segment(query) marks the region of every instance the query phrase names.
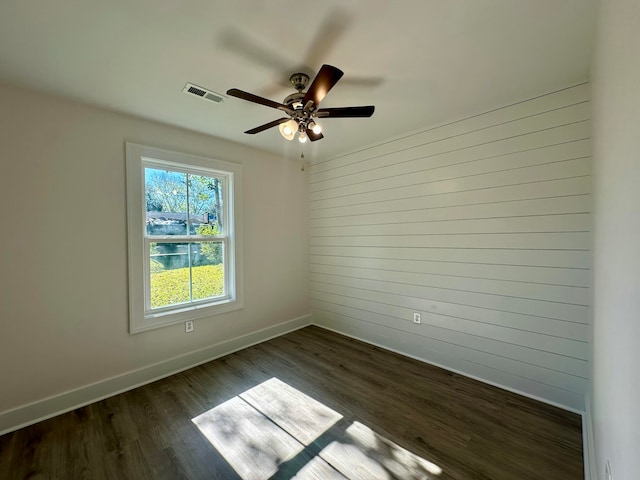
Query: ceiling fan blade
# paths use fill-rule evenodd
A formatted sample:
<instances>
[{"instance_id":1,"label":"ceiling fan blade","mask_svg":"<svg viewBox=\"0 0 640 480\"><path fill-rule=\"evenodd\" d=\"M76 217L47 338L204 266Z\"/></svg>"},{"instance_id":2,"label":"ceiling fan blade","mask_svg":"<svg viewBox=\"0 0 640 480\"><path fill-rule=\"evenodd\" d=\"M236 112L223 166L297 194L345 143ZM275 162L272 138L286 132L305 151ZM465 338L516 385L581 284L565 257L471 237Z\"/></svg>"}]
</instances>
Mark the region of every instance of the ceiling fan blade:
<instances>
[{"instance_id":1,"label":"ceiling fan blade","mask_svg":"<svg viewBox=\"0 0 640 480\"><path fill-rule=\"evenodd\" d=\"M349 76L341 80L341 87L348 86L354 88L375 88L381 85L385 82L385 78L378 76L359 76L355 77L353 76Z\"/></svg>"},{"instance_id":2,"label":"ceiling fan blade","mask_svg":"<svg viewBox=\"0 0 640 480\"><path fill-rule=\"evenodd\" d=\"M313 142L321 139L324 138L323 134L321 133L315 134L312 129L307 128L306 131L307 136L311 142Z\"/></svg>"},{"instance_id":3,"label":"ceiling fan blade","mask_svg":"<svg viewBox=\"0 0 640 480\"><path fill-rule=\"evenodd\" d=\"M318 107L318 105L330 90L340 79L343 75L343 72L339 69L330 65L324 64L314 79L305 96L302 103L306 105L309 100L313 101L314 106Z\"/></svg>"},{"instance_id":4,"label":"ceiling fan blade","mask_svg":"<svg viewBox=\"0 0 640 480\"><path fill-rule=\"evenodd\" d=\"M366 117L370 117L374 114L375 106L357 106L355 107L342 107L317 109L317 118L343 118Z\"/></svg>"},{"instance_id":5,"label":"ceiling fan blade","mask_svg":"<svg viewBox=\"0 0 640 480\"><path fill-rule=\"evenodd\" d=\"M276 126L277 126L282 123L286 122L290 120L290 118L281 118L260 126L254 128L244 132L244 133L249 134L255 134Z\"/></svg>"},{"instance_id":6,"label":"ceiling fan blade","mask_svg":"<svg viewBox=\"0 0 640 480\"><path fill-rule=\"evenodd\" d=\"M252 102L280 110L288 113L292 113L292 110L285 105L262 97L243 91L238 89L232 88L227 91L227 95L235 97Z\"/></svg>"},{"instance_id":7,"label":"ceiling fan blade","mask_svg":"<svg viewBox=\"0 0 640 480\"><path fill-rule=\"evenodd\" d=\"M249 34L237 29L230 28L223 31L218 38L220 45L256 64L268 69L280 72L285 72L290 70L292 66L290 61L287 60L286 56L281 54L279 50L274 47L268 45L264 40L254 37Z\"/></svg>"},{"instance_id":8,"label":"ceiling fan blade","mask_svg":"<svg viewBox=\"0 0 640 480\"><path fill-rule=\"evenodd\" d=\"M330 54L344 37L354 18L354 14L341 7L337 7L328 12L324 18L320 26L315 33L304 58L303 65L314 68L322 64L328 59Z\"/></svg>"}]
</instances>

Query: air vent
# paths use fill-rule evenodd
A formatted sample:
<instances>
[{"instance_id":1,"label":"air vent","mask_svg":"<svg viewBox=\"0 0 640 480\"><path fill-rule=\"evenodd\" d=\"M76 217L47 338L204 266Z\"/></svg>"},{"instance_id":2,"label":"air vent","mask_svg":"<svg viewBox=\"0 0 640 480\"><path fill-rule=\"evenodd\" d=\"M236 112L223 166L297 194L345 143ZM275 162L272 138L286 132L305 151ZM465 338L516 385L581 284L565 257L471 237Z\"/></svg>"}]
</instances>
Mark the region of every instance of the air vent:
<instances>
[{"instance_id":1,"label":"air vent","mask_svg":"<svg viewBox=\"0 0 640 480\"><path fill-rule=\"evenodd\" d=\"M199 86L189 83L187 83L183 89L183 92L200 97L206 99L215 103L222 103L225 98L221 95L216 93Z\"/></svg>"}]
</instances>

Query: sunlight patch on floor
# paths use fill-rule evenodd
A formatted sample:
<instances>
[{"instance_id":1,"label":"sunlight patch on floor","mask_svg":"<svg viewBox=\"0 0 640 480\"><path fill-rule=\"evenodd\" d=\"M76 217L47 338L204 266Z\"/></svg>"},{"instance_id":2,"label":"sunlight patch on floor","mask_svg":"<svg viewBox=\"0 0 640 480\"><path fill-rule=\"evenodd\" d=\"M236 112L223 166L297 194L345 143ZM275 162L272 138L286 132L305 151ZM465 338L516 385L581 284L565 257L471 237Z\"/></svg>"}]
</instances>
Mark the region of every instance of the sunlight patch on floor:
<instances>
[{"instance_id":1,"label":"sunlight patch on floor","mask_svg":"<svg viewBox=\"0 0 640 480\"><path fill-rule=\"evenodd\" d=\"M438 466L406 450L357 421L346 427L337 424L344 416L276 378L272 378L192 419L194 423L243 480L268 480L277 474L300 480L386 480L399 479L422 480L433 479L443 471Z\"/></svg>"},{"instance_id":2,"label":"sunlight patch on floor","mask_svg":"<svg viewBox=\"0 0 640 480\"><path fill-rule=\"evenodd\" d=\"M272 378L238 395L245 401L259 411L305 446L312 442L343 417L343 416L321 403L276 378Z\"/></svg>"},{"instance_id":3,"label":"sunlight patch on floor","mask_svg":"<svg viewBox=\"0 0 640 480\"><path fill-rule=\"evenodd\" d=\"M289 460L302 451L304 446L239 397L235 397L192 420L211 443L239 475L245 480L265 480L278 471L281 462Z\"/></svg>"},{"instance_id":4,"label":"sunlight patch on floor","mask_svg":"<svg viewBox=\"0 0 640 480\"><path fill-rule=\"evenodd\" d=\"M350 480L361 479L391 480L396 478L405 479L427 479L442 474L442 469L436 465L414 454L383 437L359 422L354 422L345 430L346 436L345 441L334 441L320 452L320 457L339 471L345 474Z\"/></svg>"}]
</instances>

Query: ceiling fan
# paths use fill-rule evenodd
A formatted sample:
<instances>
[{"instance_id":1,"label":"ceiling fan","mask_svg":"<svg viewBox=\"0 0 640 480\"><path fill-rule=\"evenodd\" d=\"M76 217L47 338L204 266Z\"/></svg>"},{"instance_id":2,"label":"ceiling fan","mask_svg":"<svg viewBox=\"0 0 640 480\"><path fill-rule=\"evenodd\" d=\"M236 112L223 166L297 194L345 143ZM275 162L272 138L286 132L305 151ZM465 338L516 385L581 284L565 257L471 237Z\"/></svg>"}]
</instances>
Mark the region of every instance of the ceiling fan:
<instances>
[{"instance_id":1,"label":"ceiling fan","mask_svg":"<svg viewBox=\"0 0 640 480\"><path fill-rule=\"evenodd\" d=\"M247 134L255 134L273 127L278 126L282 136L288 140L292 140L298 132L299 142L314 141L324 138L320 125L316 122L316 118L340 118L371 117L374 112L375 106L364 106L325 108L319 108L320 103L326 95L335 85L344 74L341 70L333 66L324 64L321 68L306 92L304 92L310 77L304 73L295 73L291 75L289 80L297 92L288 96L280 103L234 88L227 91L228 95L283 111L289 116L284 117L246 131Z\"/></svg>"}]
</instances>

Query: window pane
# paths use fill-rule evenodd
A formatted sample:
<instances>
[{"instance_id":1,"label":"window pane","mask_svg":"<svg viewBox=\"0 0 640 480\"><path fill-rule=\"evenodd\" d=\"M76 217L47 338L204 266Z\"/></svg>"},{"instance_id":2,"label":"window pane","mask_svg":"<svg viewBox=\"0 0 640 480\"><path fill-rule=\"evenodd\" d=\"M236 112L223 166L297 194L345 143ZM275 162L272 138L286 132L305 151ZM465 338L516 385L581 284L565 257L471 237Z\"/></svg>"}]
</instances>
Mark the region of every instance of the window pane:
<instances>
[{"instance_id":1,"label":"window pane","mask_svg":"<svg viewBox=\"0 0 640 480\"><path fill-rule=\"evenodd\" d=\"M222 211L223 183L221 179L216 177L190 174L188 177L189 199L190 234L195 235L218 235L223 233Z\"/></svg>"},{"instance_id":2,"label":"window pane","mask_svg":"<svg viewBox=\"0 0 640 480\"><path fill-rule=\"evenodd\" d=\"M222 296L226 294L224 290L224 266L223 264L224 254L223 250L224 246L222 242L200 242L192 244L192 279L193 301Z\"/></svg>"},{"instance_id":3,"label":"window pane","mask_svg":"<svg viewBox=\"0 0 640 480\"><path fill-rule=\"evenodd\" d=\"M173 172L155 168L145 167L146 227L147 235L186 235L187 213L187 174L178 172Z\"/></svg>"},{"instance_id":4,"label":"window pane","mask_svg":"<svg viewBox=\"0 0 640 480\"><path fill-rule=\"evenodd\" d=\"M150 243L150 294L151 308L159 308L172 305L189 302L190 296L189 243Z\"/></svg>"}]
</instances>

